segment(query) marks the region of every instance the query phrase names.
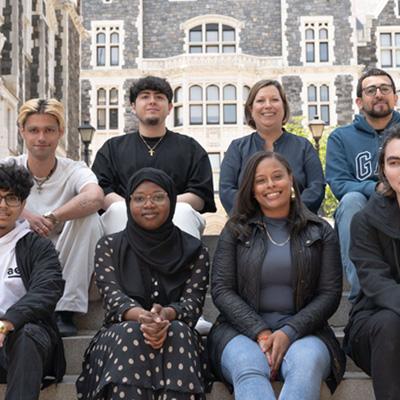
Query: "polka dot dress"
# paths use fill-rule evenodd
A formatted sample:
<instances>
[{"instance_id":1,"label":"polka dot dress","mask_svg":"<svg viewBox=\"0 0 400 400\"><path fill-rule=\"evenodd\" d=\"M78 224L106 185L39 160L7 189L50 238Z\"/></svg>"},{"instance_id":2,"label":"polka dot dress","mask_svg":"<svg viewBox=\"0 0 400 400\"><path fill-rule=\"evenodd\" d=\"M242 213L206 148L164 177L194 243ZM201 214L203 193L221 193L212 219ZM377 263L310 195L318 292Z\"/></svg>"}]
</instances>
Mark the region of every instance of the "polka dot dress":
<instances>
[{"instance_id":1,"label":"polka dot dress","mask_svg":"<svg viewBox=\"0 0 400 400\"><path fill-rule=\"evenodd\" d=\"M209 266L207 249L203 249L197 261L191 266L193 272L186 283L179 302L173 304L178 318L172 322L162 349L156 350L145 343L139 323L135 321L122 321L122 315L130 308L140 306L137 302L124 294L116 281L111 257L112 251L112 236L104 239L99 243L96 253L96 282L103 297L106 308L105 324L92 340L85 354L82 371L76 383L78 395L78 399L90 400L151 399L205 399L205 385L204 380L207 370L205 350L200 337L193 328L201 313L207 288ZM153 279L152 286L151 300L156 302L159 282Z\"/></svg>"}]
</instances>

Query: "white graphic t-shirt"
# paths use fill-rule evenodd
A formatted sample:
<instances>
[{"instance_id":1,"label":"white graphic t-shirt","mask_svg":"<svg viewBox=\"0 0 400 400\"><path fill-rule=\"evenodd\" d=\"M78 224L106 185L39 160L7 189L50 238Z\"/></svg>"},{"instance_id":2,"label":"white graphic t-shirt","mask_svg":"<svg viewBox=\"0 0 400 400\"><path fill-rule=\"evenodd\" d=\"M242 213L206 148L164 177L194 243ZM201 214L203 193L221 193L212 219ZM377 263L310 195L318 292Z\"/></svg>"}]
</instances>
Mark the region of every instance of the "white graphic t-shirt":
<instances>
[{"instance_id":1,"label":"white graphic t-shirt","mask_svg":"<svg viewBox=\"0 0 400 400\"><path fill-rule=\"evenodd\" d=\"M27 293L23 283L19 269L17 266L15 252L16 242L31 231L28 222L24 220L16 222L16 227L6 235L0 238L0 314L0 318L5 314L8 309Z\"/></svg>"}]
</instances>

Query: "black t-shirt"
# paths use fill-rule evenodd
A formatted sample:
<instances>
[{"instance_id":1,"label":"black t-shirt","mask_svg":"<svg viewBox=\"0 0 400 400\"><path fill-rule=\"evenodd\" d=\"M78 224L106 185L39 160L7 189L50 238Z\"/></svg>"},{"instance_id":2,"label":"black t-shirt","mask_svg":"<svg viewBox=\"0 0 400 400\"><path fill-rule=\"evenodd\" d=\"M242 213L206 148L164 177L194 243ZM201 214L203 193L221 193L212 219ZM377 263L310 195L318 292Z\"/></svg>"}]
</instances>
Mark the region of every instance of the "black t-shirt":
<instances>
[{"instance_id":1,"label":"black t-shirt","mask_svg":"<svg viewBox=\"0 0 400 400\"><path fill-rule=\"evenodd\" d=\"M132 174L144 167L151 167L163 170L174 180L178 194L189 193L195 194L204 200L204 208L200 212L216 212L214 197L211 165L206 151L191 137L167 130L166 135L155 148L153 156L149 155L149 150L139 135L138 131L128 134L109 139L97 153L92 168L98 179L106 195L114 192L125 198L126 186ZM146 138L148 145L152 148L159 139L153 140Z\"/></svg>"}]
</instances>

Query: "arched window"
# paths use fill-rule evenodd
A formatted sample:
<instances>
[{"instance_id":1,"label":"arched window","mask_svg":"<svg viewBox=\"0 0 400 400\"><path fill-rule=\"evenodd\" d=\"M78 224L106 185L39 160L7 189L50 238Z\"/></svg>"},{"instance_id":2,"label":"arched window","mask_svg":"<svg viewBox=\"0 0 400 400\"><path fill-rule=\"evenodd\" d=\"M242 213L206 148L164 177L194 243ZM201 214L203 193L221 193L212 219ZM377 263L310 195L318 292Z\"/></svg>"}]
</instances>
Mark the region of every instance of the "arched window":
<instances>
[{"instance_id":1,"label":"arched window","mask_svg":"<svg viewBox=\"0 0 400 400\"><path fill-rule=\"evenodd\" d=\"M182 126L183 124L183 92L182 87L177 87L174 92L174 126Z\"/></svg>"},{"instance_id":2,"label":"arched window","mask_svg":"<svg viewBox=\"0 0 400 400\"><path fill-rule=\"evenodd\" d=\"M105 61L106 56L105 49L106 37L105 33L98 33L96 36L96 50L97 58L96 58L98 67L99 66L105 66L106 60Z\"/></svg>"},{"instance_id":3,"label":"arched window","mask_svg":"<svg viewBox=\"0 0 400 400\"><path fill-rule=\"evenodd\" d=\"M121 40L120 29L118 25L113 26L99 26L95 28L96 36L95 35L96 49L96 58L95 62L97 67L102 67L119 66L120 64Z\"/></svg>"},{"instance_id":4,"label":"arched window","mask_svg":"<svg viewBox=\"0 0 400 400\"><path fill-rule=\"evenodd\" d=\"M203 101L202 87L197 85L190 87L189 92L189 120L191 125L199 125L203 124L203 104L202 99Z\"/></svg>"},{"instance_id":5,"label":"arched window","mask_svg":"<svg viewBox=\"0 0 400 400\"><path fill-rule=\"evenodd\" d=\"M119 126L118 112L119 98L119 92L117 88L114 87L109 89L103 88L99 88L97 91L97 130L117 130Z\"/></svg>"},{"instance_id":6,"label":"arched window","mask_svg":"<svg viewBox=\"0 0 400 400\"><path fill-rule=\"evenodd\" d=\"M237 101L236 87L233 85L225 85L223 89L223 120L224 124L237 124L237 106L236 99Z\"/></svg>"},{"instance_id":7,"label":"arched window","mask_svg":"<svg viewBox=\"0 0 400 400\"><path fill-rule=\"evenodd\" d=\"M327 84L317 85L312 84L307 87L308 113L308 119L313 120L317 116L320 118L328 125L330 124L330 100L329 87Z\"/></svg>"},{"instance_id":8,"label":"arched window","mask_svg":"<svg viewBox=\"0 0 400 400\"><path fill-rule=\"evenodd\" d=\"M201 86L197 84L189 87L189 91L188 95L189 101L189 125L210 125L233 124L237 124L237 112L238 108L237 89L235 85L229 84L224 85L212 84ZM178 97L177 91L180 87L175 90L175 108L183 107L181 103L177 101ZM174 123L178 126L179 120L175 114ZM176 113L181 112L179 109Z\"/></svg>"},{"instance_id":9,"label":"arched window","mask_svg":"<svg viewBox=\"0 0 400 400\"><path fill-rule=\"evenodd\" d=\"M306 63L326 63L330 61L330 54L329 41L333 39L329 37L330 35L329 28L330 24L327 22L315 22L314 20L310 20L303 23L304 34L305 58Z\"/></svg>"},{"instance_id":10,"label":"arched window","mask_svg":"<svg viewBox=\"0 0 400 400\"><path fill-rule=\"evenodd\" d=\"M219 87L215 85L211 85L206 88L206 123L210 125L214 124L218 124L220 123L219 96Z\"/></svg>"},{"instance_id":11,"label":"arched window","mask_svg":"<svg viewBox=\"0 0 400 400\"><path fill-rule=\"evenodd\" d=\"M237 37L236 28L232 26L218 22L214 23L204 23L191 28L188 33L189 53L195 54L196 53L237 53Z\"/></svg>"}]
</instances>

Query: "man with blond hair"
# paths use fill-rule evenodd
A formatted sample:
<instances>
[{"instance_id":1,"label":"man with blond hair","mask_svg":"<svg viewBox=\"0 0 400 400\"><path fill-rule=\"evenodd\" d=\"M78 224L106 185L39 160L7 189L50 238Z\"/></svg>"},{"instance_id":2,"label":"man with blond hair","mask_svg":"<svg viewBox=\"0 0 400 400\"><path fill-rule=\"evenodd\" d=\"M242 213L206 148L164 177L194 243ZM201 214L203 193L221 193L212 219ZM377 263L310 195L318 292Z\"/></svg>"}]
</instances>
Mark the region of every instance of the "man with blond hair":
<instances>
[{"instance_id":1,"label":"man with blond hair","mask_svg":"<svg viewBox=\"0 0 400 400\"><path fill-rule=\"evenodd\" d=\"M76 334L76 329L71 316L76 312L86 313L88 305L88 290L93 269L93 262L95 245L104 232L97 212L103 205L103 190L98 186L96 177L86 164L62 157L56 156L56 150L60 140L64 133L64 107L57 99L31 99L21 106L18 117L18 125L28 153L14 158L18 164L25 166L33 174L34 185L28 198L22 216L29 222L30 228L41 236L50 238L58 250L64 278L66 282L64 293L56 308L58 326L63 337Z\"/></svg>"}]
</instances>

